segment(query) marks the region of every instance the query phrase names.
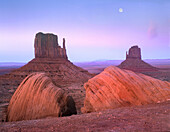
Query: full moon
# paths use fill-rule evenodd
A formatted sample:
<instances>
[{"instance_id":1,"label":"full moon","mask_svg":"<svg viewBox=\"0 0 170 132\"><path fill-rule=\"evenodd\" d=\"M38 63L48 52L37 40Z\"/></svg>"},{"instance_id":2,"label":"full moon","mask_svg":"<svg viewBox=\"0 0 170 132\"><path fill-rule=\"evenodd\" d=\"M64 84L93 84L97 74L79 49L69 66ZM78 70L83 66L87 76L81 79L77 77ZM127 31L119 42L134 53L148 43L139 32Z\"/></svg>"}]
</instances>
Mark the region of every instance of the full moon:
<instances>
[{"instance_id":1,"label":"full moon","mask_svg":"<svg viewBox=\"0 0 170 132\"><path fill-rule=\"evenodd\" d=\"M123 12L123 8L119 8L119 12L122 13Z\"/></svg>"}]
</instances>

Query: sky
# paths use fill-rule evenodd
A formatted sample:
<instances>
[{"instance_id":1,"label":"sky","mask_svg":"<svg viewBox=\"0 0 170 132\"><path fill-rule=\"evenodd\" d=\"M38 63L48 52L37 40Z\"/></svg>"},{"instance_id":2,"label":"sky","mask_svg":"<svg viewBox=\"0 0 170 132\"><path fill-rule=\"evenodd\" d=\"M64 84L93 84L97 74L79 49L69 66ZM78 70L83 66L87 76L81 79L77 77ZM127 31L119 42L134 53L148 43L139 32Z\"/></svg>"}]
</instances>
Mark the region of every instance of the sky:
<instances>
[{"instance_id":1,"label":"sky","mask_svg":"<svg viewBox=\"0 0 170 132\"><path fill-rule=\"evenodd\" d=\"M52 33L58 35L60 45L62 45L62 38L66 38L66 45L68 57L72 62L78 62L100 60L124 60L126 52L132 45L138 45L141 49L143 59L170 59L170 0L26 0L0 0L0 62L27 62L34 58L34 42L35 34L39 32Z\"/></svg>"}]
</instances>

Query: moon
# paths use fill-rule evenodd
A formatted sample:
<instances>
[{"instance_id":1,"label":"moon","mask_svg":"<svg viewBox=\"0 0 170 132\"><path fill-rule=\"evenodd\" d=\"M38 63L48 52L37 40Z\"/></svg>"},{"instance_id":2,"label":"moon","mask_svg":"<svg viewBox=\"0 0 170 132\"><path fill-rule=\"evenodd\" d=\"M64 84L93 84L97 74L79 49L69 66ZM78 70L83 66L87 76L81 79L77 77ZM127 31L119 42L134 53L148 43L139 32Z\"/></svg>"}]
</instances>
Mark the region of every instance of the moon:
<instances>
[{"instance_id":1,"label":"moon","mask_svg":"<svg viewBox=\"0 0 170 132\"><path fill-rule=\"evenodd\" d=\"M122 13L123 12L123 8L119 8L119 12Z\"/></svg>"}]
</instances>

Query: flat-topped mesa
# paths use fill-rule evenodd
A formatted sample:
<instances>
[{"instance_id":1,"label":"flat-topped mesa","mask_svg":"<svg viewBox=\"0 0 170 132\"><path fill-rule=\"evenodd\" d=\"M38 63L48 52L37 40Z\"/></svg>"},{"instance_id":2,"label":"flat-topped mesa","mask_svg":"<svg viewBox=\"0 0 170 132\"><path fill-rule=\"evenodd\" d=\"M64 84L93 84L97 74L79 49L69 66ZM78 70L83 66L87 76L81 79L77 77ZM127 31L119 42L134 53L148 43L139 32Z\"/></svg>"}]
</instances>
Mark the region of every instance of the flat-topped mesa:
<instances>
[{"instance_id":1,"label":"flat-topped mesa","mask_svg":"<svg viewBox=\"0 0 170 132\"><path fill-rule=\"evenodd\" d=\"M61 58L68 59L67 57L65 45L65 40L63 37L63 48L60 47L58 43L58 36L53 34L48 33L46 34L40 32L36 34L35 39L34 45L35 51L35 58Z\"/></svg>"},{"instance_id":2,"label":"flat-topped mesa","mask_svg":"<svg viewBox=\"0 0 170 132\"><path fill-rule=\"evenodd\" d=\"M141 49L136 45L137 46L133 46L130 48L128 54L126 51L126 59L141 59Z\"/></svg>"}]
</instances>

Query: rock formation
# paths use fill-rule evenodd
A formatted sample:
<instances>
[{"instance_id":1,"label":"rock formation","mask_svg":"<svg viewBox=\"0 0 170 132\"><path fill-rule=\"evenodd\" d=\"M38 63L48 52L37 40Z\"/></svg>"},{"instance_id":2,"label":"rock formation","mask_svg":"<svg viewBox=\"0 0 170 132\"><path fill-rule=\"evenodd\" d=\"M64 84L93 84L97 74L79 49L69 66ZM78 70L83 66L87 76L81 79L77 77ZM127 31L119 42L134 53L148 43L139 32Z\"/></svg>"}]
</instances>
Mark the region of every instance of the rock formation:
<instances>
[{"instance_id":1,"label":"rock formation","mask_svg":"<svg viewBox=\"0 0 170 132\"><path fill-rule=\"evenodd\" d=\"M65 44L65 39L63 39L63 48L60 47L58 43L58 37L57 35L46 33L48 34L44 34L40 32L41 33L37 33L35 39L34 45L35 49L35 58L63 58L67 59Z\"/></svg>"},{"instance_id":2,"label":"rock formation","mask_svg":"<svg viewBox=\"0 0 170 132\"><path fill-rule=\"evenodd\" d=\"M139 73L135 73L131 71L127 70L122 70L116 67L112 66L106 68L103 72L89 80L88 81L88 82L84 84L84 86L86 90L86 96L82 110L83 113L96 111L100 111L106 109L110 109L124 106L141 105L160 102L167 101L165 100L170 99L170 83L168 82L159 80Z\"/></svg>"},{"instance_id":3,"label":"rock formation","mask_svg":"<svg viewBox=\"0 0 170 132\"><path fill-rule=\"evenodd\" d=\"M3 103L8 103L13 94L25 77L34 72L44 72L51 78L55 85L61 88L62 89L71 96L72 96L76 104L77 111L80 112L80 109L83 105L83 100L85 96L85 91L83 87L83 85L88 79L92 77L92 75L85 70L81 68L76 66L67 59L65 41L65 39L63 39L63 48L61 48L58 44L58 40L57 35L49 34L37 33L35 39L34 48L35 46L35 58L22 67L11 72L11 73L4 75L0 76L0 102ZM0 120L2 120L1 116Z\"/></svg>"},{"instance_id":4,"label":"rock formation","mask_svg":"<svg viewBox=\"0 0 170 132\"><path fill-rule=\"evenodd\" d=\"M155 67L154 67L147 63L142 60L141 59L141 49L137 46L133 46L130 48L128 54L126 51L126 60L121 63L118 67L122 69L124 69L131 70L135 72L139 72L143 73L148 71L153 72L151 71L156 71L159 69Z\"/></svg>"},{"instance_id":5,"label":"rock formation","mask_svg":"<svg viewBox=\"0 0 170 132\"><path fill-rule=\"evenodd\" d=\"M141 59L141 49L137 46L133 46L130 48L128 54L126 51L126 59Z\"/></svg>"},{"instance_id":6,"label":"rock formation","mask_svg":"<svg viewBox=\"0 0 170 132\"><path fill-rule=\"evenodd\" d=\"M8 116L8 121L12 121L27 120L43 118L50 116L58 117L62 116L73 115L71 114L76 114L76 111L75 104L71 96L68 96L64 91L53 84L51 79L48 77L43 73L32 73L32 74L25 78L19 86L12 97L10 101L10 103L8 107L8 111L7 118Z\"/></svg>"}]
</instances>

